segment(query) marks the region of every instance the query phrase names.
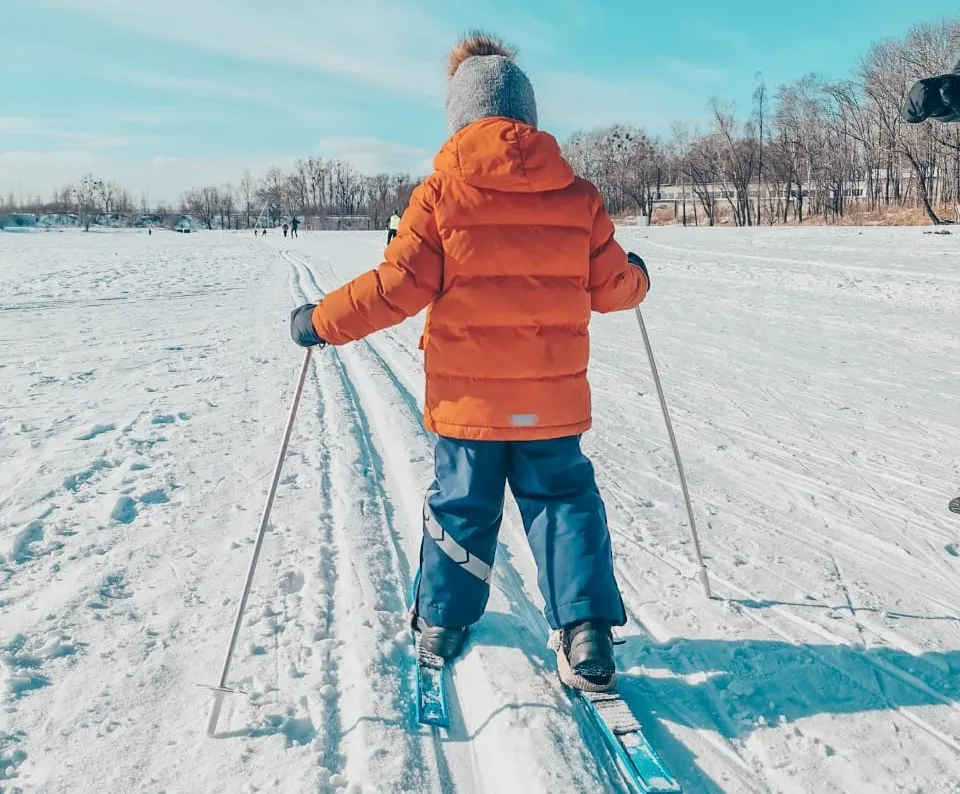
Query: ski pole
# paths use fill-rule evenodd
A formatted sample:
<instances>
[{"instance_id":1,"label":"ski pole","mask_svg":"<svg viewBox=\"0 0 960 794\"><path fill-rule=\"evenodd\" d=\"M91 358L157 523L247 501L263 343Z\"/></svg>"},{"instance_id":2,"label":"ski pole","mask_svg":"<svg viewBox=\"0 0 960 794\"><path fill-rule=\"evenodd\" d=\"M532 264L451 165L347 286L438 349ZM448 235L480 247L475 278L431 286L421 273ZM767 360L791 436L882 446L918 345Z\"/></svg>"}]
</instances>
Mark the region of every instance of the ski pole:
<instances>
[{"instance_id":1,"label":"ski pole","mask_svg":"<svg viewBox=\"0 0 960 794\"><path fill-rule=\"evenodd\" d=\"M695 550L696 560L699 567L698 576L707 598L712 598L707 569L704 561L690 496L678 446L673 428L649 337L640 308L636 307L636 315L640 326L659 398L670 441L673 449L687 511Z\"/></svg>"},{"instance_id":2,"label":"ski pole","mask_svg":"<svg viewBox=\"0 0 960 794\"><path fill-rule=\"evenodd\" d=\"M310 365L312 348L306 349L296 389L290 409L283 438L254 546L241 597L238 607L228 648L224 660L218 686L210 687L213 692L213 699L207 727L207 736L214 737L225 694L237 692L226 686L229 671L254 575L267 527L274 499L278 488L282 467Z\"/></svg>"}]
</instances>

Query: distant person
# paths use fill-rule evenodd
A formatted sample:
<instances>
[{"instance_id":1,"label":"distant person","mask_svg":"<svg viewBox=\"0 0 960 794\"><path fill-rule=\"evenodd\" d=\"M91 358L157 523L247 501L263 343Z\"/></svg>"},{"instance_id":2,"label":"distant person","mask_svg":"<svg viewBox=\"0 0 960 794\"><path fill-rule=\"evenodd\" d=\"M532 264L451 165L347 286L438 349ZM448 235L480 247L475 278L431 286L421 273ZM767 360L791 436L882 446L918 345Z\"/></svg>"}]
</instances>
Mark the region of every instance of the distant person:
<instances>
[{"instance_id":1,"label":"distant person","mask_svg":"<svg viewBox=\"0 0 960 794\"><path fill-rule=\"evenodd\" d=\"M389 245L396 236L400 226L401 218L399 211L395 210L388 222L387 244Z\"/></svg>"},{"instance_id":2,"label":"distant person","mask_svg":"<svg viewBox=\"0 0 960 794\"><path fill-rule=\"evenodd\" d=\"M450 660L461 652L468 628L481 618L487 603L507 483L514 494L536 563L562 681L570 686L601 692L616 685L612 628L627 621L616 578L607 518L591 462L581 450L581 435L592 426L588 377L590 313L632 310L646 297L650 283L644 261L620 247L598 188L575 175L554 136L539 130L533 86L515 61L515 52L493 37L477 33L457 45L450 57L445 116L450 137L434 160L436 171L413 191L402 225L391 217L392 239L382 264L314 303L298 307L291 315L291 335L300 346L344 345L416 315L429 306L423 340L426 380L425 427L436 434L435 478L424 503L420 569L410 620L421 650Z\"/></svg>"},{"instance_id":3,"label":"distant person","mask_svg":"<svg viewBox=\"0 0 960 794\"><path fill-rule=\"evenodd\" d=\"M284 223L282 227L283 234L284 238L286 238L288 234L288 230L289 228L287 223Z\"/></svg>"},{"instance_id":4,"label":"distant person","mask_svg":"<svg viewBox=\"0 0 960 794\"><path fill-rule=\"evenodd\" d=\"M942 123L947 123L960 121L960 63L959 61L952 72L918 80L912 87L905 98L901 112L905 121L915 124L922 122L929 118Z\"/></svg>"},{"instance_id":5,"label":"distant person","mask_svg":"<svg viewBox=\"0 0 960 794\"><path fill-rule=\"evenodd\" d=\"M291 221L290 227L291 229L291 237L298 237L298 230L300 223L297 217L295 215Z\"/></svg>"}]
</instances>

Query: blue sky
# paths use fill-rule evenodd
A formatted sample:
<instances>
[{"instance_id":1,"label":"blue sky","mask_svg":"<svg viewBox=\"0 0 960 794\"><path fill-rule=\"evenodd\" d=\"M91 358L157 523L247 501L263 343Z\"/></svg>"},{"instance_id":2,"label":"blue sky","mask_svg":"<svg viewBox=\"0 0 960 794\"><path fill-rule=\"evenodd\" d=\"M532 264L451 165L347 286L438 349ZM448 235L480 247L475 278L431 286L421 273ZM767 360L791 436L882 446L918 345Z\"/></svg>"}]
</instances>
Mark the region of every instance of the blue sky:
<instances>
[{"instance_id":1,"label":"blue sky","mask_svg":"<svg viewBox=\"0 0 960 794\"><path fill-rule=\"evenodd\" d=\"M536 86L542 127L562 137L574 130L622 120L665 134L674 119L698 123L711 96L730 98L746 109L759 71L770 87L812 71L831 77L845 77L873 41L903 34L913 24L959 13L955 1L807 0L803 3L759 3L754 0L687 0L678 3L617 0L476 0L466 3L412 0L290 0L273 5L259 0L193 0L183 5L139 0L34 0L0 5L0 194L49 195L57 185L78 180L87 171L124 183L136 196L173 201L190 185L236 181L246 168L257 178L273 163L284 167L300 156L344 157L366 172L397 169L422 174L445 137L443 106L445 56L460 31L480 25L520 47L520 62Z\"/></svg>"}]
</instances>

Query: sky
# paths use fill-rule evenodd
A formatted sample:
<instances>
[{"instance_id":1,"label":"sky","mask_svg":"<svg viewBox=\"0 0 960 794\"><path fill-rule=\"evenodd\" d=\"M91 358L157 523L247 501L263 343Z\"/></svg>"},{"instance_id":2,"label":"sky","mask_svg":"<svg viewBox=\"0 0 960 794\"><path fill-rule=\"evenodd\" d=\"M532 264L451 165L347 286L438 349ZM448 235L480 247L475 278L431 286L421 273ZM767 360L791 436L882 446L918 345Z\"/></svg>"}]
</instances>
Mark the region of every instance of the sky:
<instances>
[{"instance_id":1,"label":"sky","mask_svg":"<svg viewBox=\"0 0 960 794\"><path fill-rule=\"evenodd\" d=\"M960 14L960 4L938 0L807 0L803 3L759 3L754 0L686 0L678 3L629 0L472 0L468 4L423 0L288 0L274 5L257 0L192 0L183 4L128 0L8 0L0 4L0 196L49 197L58 186L79 181L85 172L120 182L139 200L175 202L187 187L238 181L246 169L257 179L273 164L283 168L306 156L345 158L367 174L385 170L424 174L446 137L443 112L446 55L460 33L481 26L520 48L519 63L535 84L541 127L563 139L573 131L618 122L640 125L653 134L667 134L673 120L704 124L710 97L730 98L746 111L760 73L769 88L814 71L832 79L848 76L873 42L902 35L914 24Z\"/></svg>"}]
</instances>

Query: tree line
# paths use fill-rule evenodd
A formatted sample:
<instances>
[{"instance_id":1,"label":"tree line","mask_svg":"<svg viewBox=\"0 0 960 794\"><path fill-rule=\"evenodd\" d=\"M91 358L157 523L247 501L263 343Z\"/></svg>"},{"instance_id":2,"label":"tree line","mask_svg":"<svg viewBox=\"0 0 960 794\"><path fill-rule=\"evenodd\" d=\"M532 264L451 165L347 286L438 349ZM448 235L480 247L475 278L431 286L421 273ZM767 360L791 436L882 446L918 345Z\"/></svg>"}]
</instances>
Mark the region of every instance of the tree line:
<instances>
[{"instance_id":1,"label":"tree line","mask_svg":"<svg viewBox=\"0 0 960 794\"><path fill-rule=\"evenodd\" d=\"M852 211L883 212L895 208L918 208L933 224L942 222L938 210L960 211L960 125L906 124L899 113L903 97L914 80L948 70L960 50L960 19L913 27L903 39L883 41L871 47L849 78L832 82L812 74L780 86L772 94L760 77L747 117L740 118L733 103L712 98L705 130L674 124L668 137L652 137L640 128L618 124L573 135L563 149L578 174L597 183L612 214L637 214L651 218L664 203L680 222L716 224L721 214L739 226L818 219L835 222Z\"/></svg>"},{"instance_id":2,"label":"tree line","mask_svg":"<svg viewBox=\"0 0 960 794\"><path fill-rule=\"evenodd\" d=\"M344 160L310 158L297 161L289 172L273 167L259 180L254 180L248 170L238 182L189 189L183 193L176 208L164 205L148 208L145 199L136 207L131 195L119 185L87 175L76 185L68 185L56 191L49 202L39 198L19 203L12 194L5 203L0 198L0 211L76 215L81 225L88 226L92 219L104 216L149 217L157 222L173 226L181 214L190 215L200 225L209 229L243 229L276 225L298 216L308 228L383 228L392 213L405 207L418 180L402 173L380 173L366 177Z\"/></svg>"},{"instance_id":3,"label":"tree line","mask_svg":"<svg viewBox=\"0 0 960 794\"><path fill-rule=\"evenodd\" d=\"M257 225L277 225L284 219L298 217L307 221L308 228L382 228L395 210L405 207L418 181L406 174L380 173L367 177L343 160L326 160L313 157L296 161L292 169L285 173L280 168L271 168L261 180L255 182L247 171L236 185L209 186L186 191L181 198L182 209L208 228L250 228Z\"/></svg>"},{"instance_id":4,"label":"tree line","mask_svg":"<svg viewBox=\"0 0 960 794\"><path fill-rule=\"evenodd\" d=\"M874 44L846 79L831 81L812 73L770 91L759 75L750 110L742 116L732 102L712 98L705 128L673 123L669 136L652 136L639 127L621 124L575 133L563 143L563 151L577 173L598 185L611 213L710 225L728 221L740 226L821 220L838 222L851 213L887 213L895 209L919 209L932 223L940 223L945 212L960 214L960 125L906 124L899 113L904 94L914 80L944 71L960 51L960 19L915 26L903 37ZM237 183L186 190L177 208L208 228L251 228L299 215L309 228L382 228L394 209L405 207L418 180L406 174L363 175L343 160L299 159L289 171L273 168L257 181L247 171ZM82 222L96 213L134 213L131 195L117 184L86 176L76 185L57 191L52 201L20 209L78 213ZM159 207L161 215L173 214L172 208Z\"/></svg>"}]
</instances>

